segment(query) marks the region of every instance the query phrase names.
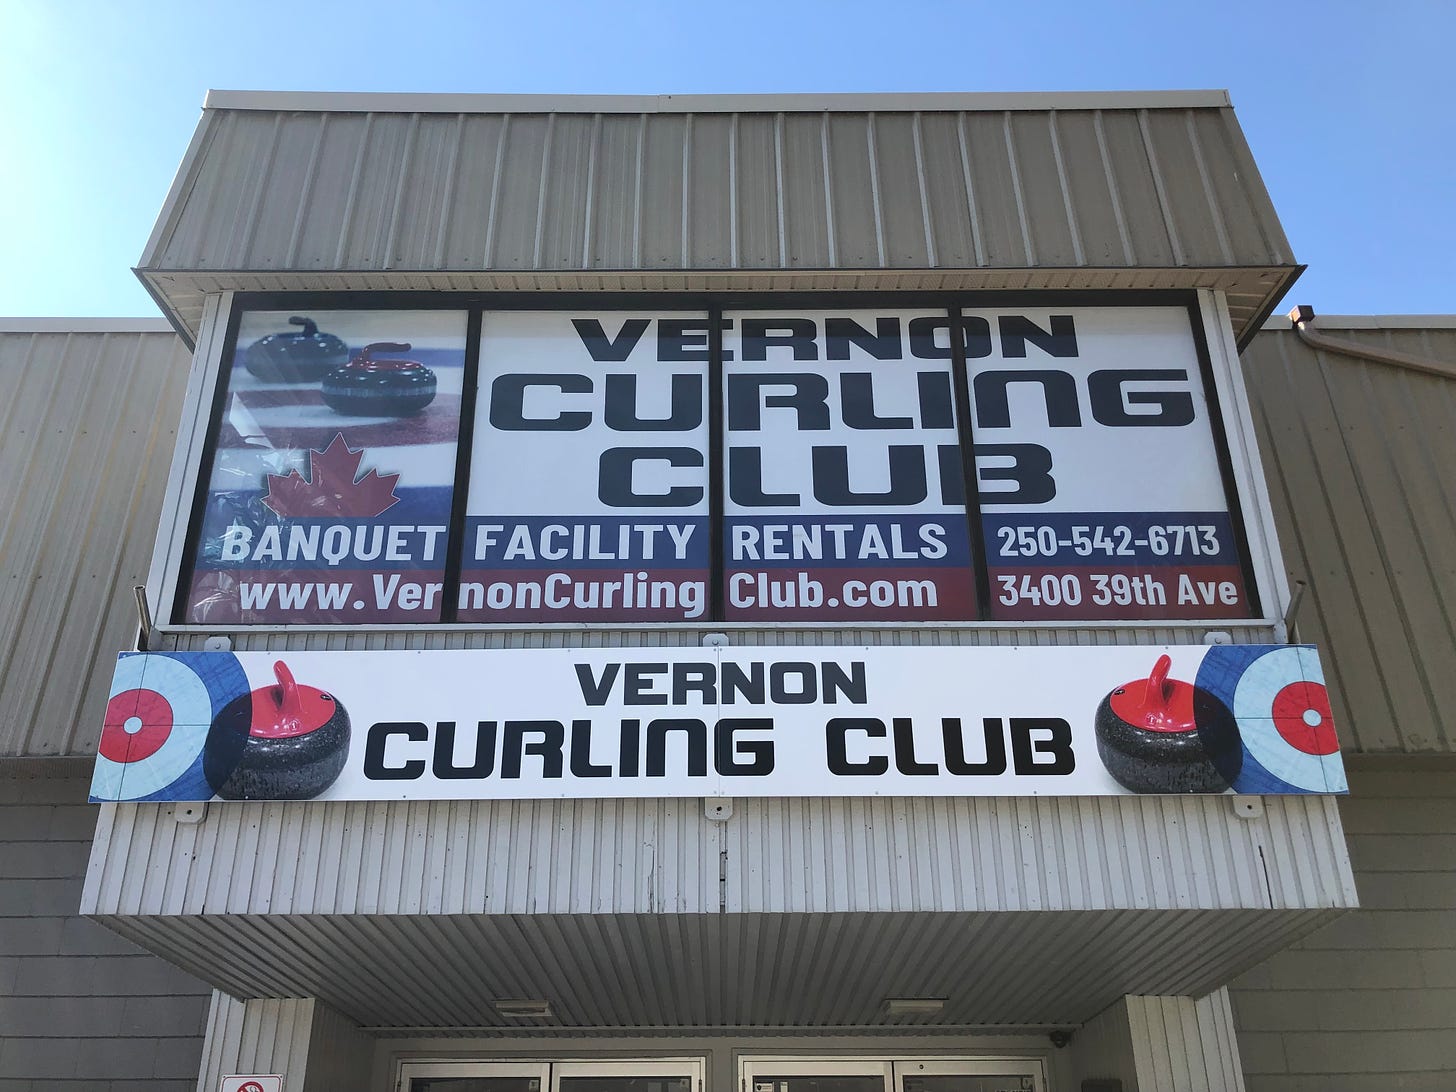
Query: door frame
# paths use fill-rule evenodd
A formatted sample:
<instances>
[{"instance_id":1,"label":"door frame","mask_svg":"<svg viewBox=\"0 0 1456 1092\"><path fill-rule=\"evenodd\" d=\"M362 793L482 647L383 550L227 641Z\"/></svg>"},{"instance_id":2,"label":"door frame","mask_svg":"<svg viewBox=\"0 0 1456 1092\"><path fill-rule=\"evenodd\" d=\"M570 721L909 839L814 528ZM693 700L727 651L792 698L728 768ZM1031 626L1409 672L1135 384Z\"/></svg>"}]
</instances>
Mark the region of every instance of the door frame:
<instances>
[{"instance_id":1,"label":"door frame","mask_svg":"<svg viewBox=\"0 0 1456 1092\"><path fill-rule=\"evenodd\" d=\"M867 1076L883 1073L885 1092L903 1092L904 1077L917 1075L936 1076L1011 1074L1032 1077L1034 1092L1047 1092L1046 1068L1042 1059L1025 1055L929 1055L803 1056L744 1055L738 1057L739 1092L754 1092L753 1082L755 1075L811 1075L858 1074Z\"/></svg>"}]
</instances>

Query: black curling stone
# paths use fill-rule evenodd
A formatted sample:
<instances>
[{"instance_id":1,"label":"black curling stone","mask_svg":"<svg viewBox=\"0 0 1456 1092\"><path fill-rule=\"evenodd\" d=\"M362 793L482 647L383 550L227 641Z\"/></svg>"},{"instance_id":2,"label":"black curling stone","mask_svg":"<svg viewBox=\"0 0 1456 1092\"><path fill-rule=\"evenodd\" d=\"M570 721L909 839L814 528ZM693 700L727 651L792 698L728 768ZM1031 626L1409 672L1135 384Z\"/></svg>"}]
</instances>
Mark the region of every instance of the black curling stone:
<instances>
[{"instance_id":1,"label":"black curling stone","mask_svg":"<svg viewBox=\"0 0 1456 1092\"><path fill-rule=\"evenodd\" d=\"M433 401L438 390L435 373L416 360L378 357L374 354L407 352L412 348L409 343L380 342L367 345L348 365L332 370L324 379L321 391L324 402L338 413L353 416L401 417L418 413Z\"/></svg>"},{"instance_id":2,"label":"black curling stone","mask_svg":"<svg viewBox=\"0 0 1456 1092\"><path fill-rule=\"evenodd\" d=\"M348 363L351 356L346 345L338 336L319 331L313 320L303 316L291 316L288 323L303 328L297 332L286 331L267 335L250 345L244 354L244 365L251 374L264 382L312 383L320 381L331 371Z\"/></svg>"},{"instance_id":3,"label":"black curling stone","mask_svg":"<svg viewBox=\"0 0 1456 1092\"><path fill-rule=\"evenodd\" d=\"M1101 703L1095 716L1099 755L1107 769L1122 786L1136 793L1164 794L1221 793L1229 789L1242 764L1242 743L1234 717L1222 701L1203 688L1167 677L1172 658L1162 655L1148 678L1135 680L1115 689Z\"/></svg>"},{"instance_id":4,"label":"black curling stone","mask_svg":"<svg viewBox=\"0 0 1456 1092\"><path fill-rule=\"evenodd\" d=\"M257 689L227 705L218 718L235 724L240 714L232 706L247 703L250 727L245 744L239 749L232 741L233 732L219 733L219 746L214 749L212 732L204 753L204 773L221 798L237 800L297 800L314 798L334 783L347 760L351 732L348 712L335 697L317 688L298 684L282 660L273 665L279 683Z\"/></svg>"}]
</instances>

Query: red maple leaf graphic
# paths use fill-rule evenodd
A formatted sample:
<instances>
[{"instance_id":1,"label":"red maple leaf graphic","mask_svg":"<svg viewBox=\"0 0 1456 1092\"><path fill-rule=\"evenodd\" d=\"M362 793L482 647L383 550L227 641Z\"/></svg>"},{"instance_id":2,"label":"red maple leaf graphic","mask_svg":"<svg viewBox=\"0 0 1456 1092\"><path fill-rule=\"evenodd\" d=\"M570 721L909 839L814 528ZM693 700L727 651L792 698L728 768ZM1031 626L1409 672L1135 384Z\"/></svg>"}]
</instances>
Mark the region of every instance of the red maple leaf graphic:
<instances>
[{"instance_id":1,"label":"red maple leaf graphic","mask_svg":"<svg viewBox=\"0 0 1456 1092\"><path fill-rule=\"evenodd\" d=\"M296 469L285 475L268 475L269 491L262 502L280 516L311 518L349 517L367 518L379 515L399 501L393 492L400 474L379 475L373 468L361 478L357 478L365 449L353 450L347 446L342 433L338 433L325 450L310 450L310 476L306 481Z\"/></svg>"}]
</instances>

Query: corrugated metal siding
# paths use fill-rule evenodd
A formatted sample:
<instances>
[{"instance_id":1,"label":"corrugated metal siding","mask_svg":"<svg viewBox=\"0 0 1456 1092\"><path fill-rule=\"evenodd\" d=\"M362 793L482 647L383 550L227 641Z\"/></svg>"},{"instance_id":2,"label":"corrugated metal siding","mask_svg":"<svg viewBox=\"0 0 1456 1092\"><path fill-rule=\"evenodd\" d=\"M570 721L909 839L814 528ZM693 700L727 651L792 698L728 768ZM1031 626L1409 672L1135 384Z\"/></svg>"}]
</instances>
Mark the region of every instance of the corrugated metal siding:
<instances>
[{"instance_id":1,"label":"corrugated metal siding","mask_svg":"<svg viewBox=\"0 0 1456 1092\"><path fill-rule=\"evenodd\" d=\"M1354 905L1354 893L1335 804L1327 797L1290 797L1269 800L1263 817L1239 820L1221 798L1151 797L1147 798L798 799L738 801L725 830L725 907L728 912L898 912L963 910L1010 911L1205 908L1278 908Z\"/></svg>"},{"instance_id":2,"label":"corrugated metal siding","mask_svg":"<svg viewBox=\"0 0 1456 1092\"><path fill-rule=\"evenodd\" d=\"M1128 909L1298 909L1354 906L1355 897L1336 807L1329 797L1269 798L1262 817L1239 820L1223 798L738 800L728 822L707 820L695 800L512 801L214 804L202 824L178 824L164 806L127 804L103 806L85 897L88 914L654 914L1012 911Z\"/></svg>"},{"instance_id":3,"label":"corrugated metal siding","mask_svg":"<svg viewBox=\"0 0 1456 1092\"><path fill-rule=\"evenodd\" d=\"M363 1027L520 1028L494 1011L492 997L546 997L554 1008L548 1028L889 1027L882 1004L886 996L946 996L944 1012L914 1027L1035 1026L1082 1023L1126 993L1201 995L1330 918L1332 911L1117 911L1022 914L640 915L275 915L266 919L237 915L103 917L102 922L193 970L236 997L317 996Z\"/></svg>"},{"instance_id":4,"label":"corrugated metal siding","mask_svg":"<svg viewBox=\"0 0 1456 1092\"><path fill-rule=\"evenodd\" d=\"M1222 989L1196 1001L1190 997L1131 996L1125 999L1139 1089L1182 1090L1201 1092L1245 1092L1227 991Z\"/></svg>"},{"instance_id":5,"label":"corrugated metal siding","mask_svg":"<svg viewBox=\"0 0 1456 1092\"><path fill-rule=\"evenodd\" d=\"M953 997L941 1021L950 1024L1079 1022L1126 993L1199 994L1355 903L1338 820L1328 799L1272 799L1259 820L1236 820L1224 800L739 801L726 824L705 820L696 801L337 804L306 803L214 806L201 825L179 824L154 804L105 806L83 902L86 911L238 996L319 996L360 1024L504 1026L486 1001L493 996L550 996L570 1026L852 1025L877 1023L884 995Z\"/></svg>"},{"instance_id":6,"label":"corrugated metal siding","mask_svg":"<svg viewBox=\"0 0 1456 1092\"><path fill-rule=\"evenodd\" d=\"M1052 110L934 113L568 114L330 113L210 110L204 115L206 147L193 182L144 265L155 270L370 269L604 269L682 268L716 236L731 268L868 268L1290 265L1292 255L1230 109L1159 110ZM708 165L727 160L725 172L693 169L699 157Z\"/></svg>"},{"instance_id":7,"label":"corrugated metal siding","mask_svg":"<svg viewBox=\"0 0 1456 1092\"><path fill-rule=\"evenodd\" d=\"M1292 330L1261 332L1243 357L1285 560L1291 579L1307 580L1310 593L1298 618L1299 637L1319 645L1330 676L1343 745L1357 751L1451 752L1456 749L1456 732L1449 714L1456 702L1456 473L1456 329L1329 330L1332 335L1450 363L1451 379L1310 348Z\"/></svg>"},{"instance_id":8,"label":"corrugated metal siding","mask_svg":"<svg viewBox=\"0 0 1456 1092\"><path fill-rule=\"evenodd\" d=\"M215 991L212 998L201 1070L193 1088L206 1092L220 1087L223 1076L241 1074L282 1074L285 1089L301 1092L357 1092L368 1087L373 1069L373 1041L343 1016L313 998L266 998L243 1001Z\"/></svg>"},{"instance_id":9,"label":"corrugated metal siding","mask_svg":"<svg viewBox=\"0 0 1456 1092\"><path fill-rule=\"evenodd\" d=\"M725 632L731 645L777 647L804 645L863 646L1042 646L1144 644L1203 644L1208 626L1054 627L1002 628L922 625L914 628L850 628L820 629L811 627L751 628L726 627L705 631L702 627L568 628L423 630L401 639L399 632L229 632L235 651L301 651L407 647L426 649L486 648L564 648L687 647L699 645L705 632ZM1226 629L1234 643L1273 643L1275 638L1272 626L1231 626ZM158 647L200 651L208 634L187 632L158 635Z\"/></svg>"},{"instance_id":10,"label":"corrugated metal siding","mask_svg":"<svg viewBox=\"0 0 1456 1092\"><path fill-rule=\"evenodd\" d=\"M244 1002L214 990L209 1013L201 1070L195 1084L197 1090L220 1089L223 1076L241 1074L283 1074L288 1089L304 1088L297 1078L304 1072L309 1050L310 1034L316 1003L312 998L270 998Z\"/></svg>"},{"instance_id":11,"label":"corrugated metal siding","mask_svg":"<svg viewBox=\"0 0 1456 1092\"><path fill-rule=\"evenodd\" d=\"M0 382L8 394L0 408L0 666L0 756L95 754L115 652L133 646L137 622L131 587L145 580L189 363L188 353L171 332L0 332Z\"/></svg>"},{"instance_id":12,"label":"corrugated metal siding","mask_svg":"<svg viewBox=\"0 0 1456 1092\"><path fill-rule=\"evenodd\" d=\"M1028 271L1098 270L1084 287L1114 287L1110 274L1130 270L1246 270L1231 285L1230 307L1241 329L1288 282L1295 262L1231 108L1157 108L703 113L473 113L207 109L201 123L198 155L183 172L142 263L143 271L195 334L200 291L253 287L231 273L288 273L281 287L367 287L330 273L454 273L455 288L503 289L502 281L463 274L611 271L598 287L651 287L619 275L655 270L810 271L1020 271L999 281L953 280L944 287L1025 287ZM1210 280L1175 276L1165 286L1214 287ZM394 279L373 286L412 287Z\"/></svg>"}]
</instances>

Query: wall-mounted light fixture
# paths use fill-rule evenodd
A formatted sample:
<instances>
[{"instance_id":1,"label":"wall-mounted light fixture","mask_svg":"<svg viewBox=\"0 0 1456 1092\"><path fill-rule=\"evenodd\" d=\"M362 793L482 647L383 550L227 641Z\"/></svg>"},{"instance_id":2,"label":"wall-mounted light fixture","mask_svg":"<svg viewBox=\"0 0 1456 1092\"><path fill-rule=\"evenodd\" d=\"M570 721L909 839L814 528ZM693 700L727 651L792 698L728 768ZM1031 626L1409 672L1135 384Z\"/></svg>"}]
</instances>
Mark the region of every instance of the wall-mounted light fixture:
<instances>
[{"instance_id":1,"label":"wall-mounted light fixture","mask_svg":"<svg viewBox=\"0 0 1456 1092\"><path fill-rule=\"evenodd\" d=\"M888 1015L896 1016L915 1015L932 1015L940 1013L945 1005L945 998L885 998L884 1003L885 1009Z\"/></svg>"},{"instance_id":2,"label":"wall-mounted light fixture","mask_svg":"<svg viewBox=\"0 0 1456 1092\"><path fill-rule=\"evenodd\" d=\"M501 1016L520 1018L543 1018L551 1015L551 1006L549 1001L542 999L501 999L491 1002L492 1006Z\"/></svg>"}]
</instances>

